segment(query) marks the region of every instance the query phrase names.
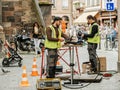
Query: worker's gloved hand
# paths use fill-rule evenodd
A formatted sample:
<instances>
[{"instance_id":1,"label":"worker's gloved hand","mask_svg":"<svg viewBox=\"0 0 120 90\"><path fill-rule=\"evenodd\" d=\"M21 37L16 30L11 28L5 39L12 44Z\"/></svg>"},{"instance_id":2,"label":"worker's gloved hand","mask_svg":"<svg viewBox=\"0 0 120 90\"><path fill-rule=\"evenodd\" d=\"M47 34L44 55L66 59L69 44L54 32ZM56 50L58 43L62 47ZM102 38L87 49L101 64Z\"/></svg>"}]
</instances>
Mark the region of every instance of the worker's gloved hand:
<instances>
[{"instance_id":1,"label":"worker's gloved hand","mask_svg":"<svg viewBox=\"0 0 120 90\"><path fill-rule=\"evenodd\" d=\"M59 41L62 42L64 41L64 38L59 38Z\"/></svg>"},{"instance_id":2,"label":"worker's gloved hand","mask_svg":"<svg viewBox=\"0 0 120 90\"><path fill-rule=\"evenodd\" d=\"M71 38L68 38L66 39L65 40L66 43L71 41Z\"/></svg>"}]
</instances>

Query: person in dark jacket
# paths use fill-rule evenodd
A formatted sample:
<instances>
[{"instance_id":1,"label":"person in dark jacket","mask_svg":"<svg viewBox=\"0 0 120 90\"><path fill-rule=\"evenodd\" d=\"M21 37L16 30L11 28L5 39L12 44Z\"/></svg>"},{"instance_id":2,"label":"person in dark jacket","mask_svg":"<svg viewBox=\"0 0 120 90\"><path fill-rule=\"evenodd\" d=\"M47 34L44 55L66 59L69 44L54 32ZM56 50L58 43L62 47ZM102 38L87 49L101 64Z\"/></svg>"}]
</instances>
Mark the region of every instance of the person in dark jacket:
<instances>
[{"instance_id":1,"label":"person in dark jacket","mask_svg":"<svg viewBox=\"0 0 120 90\"><path fill-rule=\"evenodd\" d=\"M95 18L91 15L89 15L88 17L87 15L88 24L92 25L90 27L90 29L89 34L82 34L82 35L83 38L87 38L88 46L88 50L89 58L91 65L91 71L93 72L97 72L97 67L98 67L97 63L97 59L96 54L97 56L96 51L97 47L99 42L100 42L99 29L99 25L95 22Z\"/></svg>"},{"instance_id":2,"label":"person in dark jacket","mask_svg":"<svg viewBox=\"0 0 120 90\"><path fill-rule=\"evenodd\" d=\"M35 48L35 52L37 56L38 55L41 53L41 50L39 46L40 42L39 36L40 34L41 33L39 24L36 22L33 24L33 36Z\"/></svg>"}]
</instances>

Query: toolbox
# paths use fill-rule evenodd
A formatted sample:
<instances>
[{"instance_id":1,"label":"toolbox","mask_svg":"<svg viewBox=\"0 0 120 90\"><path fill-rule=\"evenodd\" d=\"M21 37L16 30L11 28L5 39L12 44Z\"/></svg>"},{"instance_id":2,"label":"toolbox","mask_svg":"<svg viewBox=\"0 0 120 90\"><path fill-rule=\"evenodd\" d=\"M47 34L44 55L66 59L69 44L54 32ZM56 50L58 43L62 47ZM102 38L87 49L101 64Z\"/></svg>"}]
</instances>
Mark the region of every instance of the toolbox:
<instances>
[{"instance_id":1,"label":"toolbox","mask_svg":"<svg viewBox=\"0 0 120 90\"><path fill-rule=\"evenodd\" d=\"M36 83L37 90L61 90L61 80L58 78L45 78L43 79L38 79L37 81L37 85Z\"/></svg>"}]
</instances>

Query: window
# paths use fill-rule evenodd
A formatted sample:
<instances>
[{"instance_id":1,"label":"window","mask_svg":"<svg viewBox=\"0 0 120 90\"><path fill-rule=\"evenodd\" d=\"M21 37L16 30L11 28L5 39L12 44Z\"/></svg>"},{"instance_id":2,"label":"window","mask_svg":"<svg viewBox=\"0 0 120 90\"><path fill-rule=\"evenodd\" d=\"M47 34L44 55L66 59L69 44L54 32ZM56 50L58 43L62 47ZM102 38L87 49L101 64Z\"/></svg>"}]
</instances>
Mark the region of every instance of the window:
<instances>
[{"instance_id":1,"label":"window","mask_svg":"<svg viewBox=\"0 0 120 90\"><path fill-rule=\"evenodd\" d=\"M89 8L90 4L90 0L87 0L87 5Z\"/></svg>"},{"instance_id":2,"label":"window","mask_svg":"<svg viewBox=\"0 0 120 90\"><path fill-rule=\"evenodd\" d=\"M91 5L94 6L95 4L95 0L92 0Z\"/></svg>"},{"instance_id":3,"label":"window","mask_svg":"<svg viewBox=\"0 0 120 90\"><path fill-rule=\"evenodd\" d=\"M62 0L62 8L68 8L68 0Z\"/></svg>"},{"instance_id":4,"label":"window","mask_svg":"<svg viewBox=\"0 0 120 90\"><path fill-rule=\"evenodd\" d=\"M100 5L100 0L97 0L96 5Z\"/></svg>"},{"instance_id":5,"label":"window","mask_svg":"<svg viewBox=\"0 0 120 90\"><path fill-rule=\"evenodd\" d=\"M75 8L79 8L80 6L80 2L76 3L75 4Z\"/></svg>"},{"instance_id":6,"label":"window","mask_svg":"<svg viewBox=\"0 0 120 90\"><path fill-rule=\"evenodd\" d=\"M53 4L52 8L56 8L56 0L52 0L52 4Z\"/></svg>"}]
</instances>

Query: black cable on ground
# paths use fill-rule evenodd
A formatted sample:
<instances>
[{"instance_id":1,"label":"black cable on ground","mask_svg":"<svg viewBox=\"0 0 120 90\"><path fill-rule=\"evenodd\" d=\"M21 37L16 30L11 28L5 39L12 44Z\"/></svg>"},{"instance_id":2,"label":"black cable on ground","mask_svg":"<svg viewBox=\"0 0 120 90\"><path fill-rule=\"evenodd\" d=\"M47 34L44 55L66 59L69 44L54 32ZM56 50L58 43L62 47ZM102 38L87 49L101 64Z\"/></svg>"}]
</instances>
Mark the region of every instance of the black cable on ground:
<instances>
[{"instance_id":1,"label":"black cable on ground","mask_svg":"<svg viewBox=\"0 0 120 90\"><path fill-rule=\"evenodd\" d=\"M69 88L69 89L80 89L88 86L93 83L92 82L85 85L84 85L81 82L80 85L76 85L76 84L70 84L68 85L68 84L66 85L65 84L62 84L62 86L66 87L66 88ZM96 80L99 75L102 75L100 74L100 63L98 63L99 64L98 71L97 75L94 80ZM74 85L75 87L73 87ZM96 55L97 56L97 55ZM98 57L97 58L98 58ZM99 61L100 62L100 61ZM78 86L78 87L77 87Z\"/></svg>"},{"instance_id":2,"label":"black cable on ground","mask_svg":"<svg viewBox=\"0 0 120 90\"><path fill-rule=\"evenodd\" d=\"M80 85L72 84L67 85L69 84L64 85L66 84L62 84L62 86L63 86L70 89L79 89L89 86L91 84L92 84L92 82L87 84L85 85L84 86L81 82ZM98 73L94 80L96 80L99 75ZM76 87L73 87L74 86ZM78 86L78 87L77 88L77 86Z\"/></svg>"},{"instance_id":3,"label":"black cable on ground","mask_svg":"<svg viewBox=\"0 0 120 90\"><path fill-rule=\"evenodd\" d=\"M87 87L88 85L90 85L91 83L88 83L88 84L83 86L83 85L76 85L76 86L79 86L79 87L73 87L72 83L70 86L67 86L64 84L61 85L63 86L70 89L81 89L81 88ZM75 86L75 85L74 85ZM71 87L70 87L71 86Z\"/></svg>"},{"instance_id":4,"label":"black cable on ground","mask_svg":"<svg viewBox=\"0 0 120 90\"><path fill-rule=\"evenodd\" d=\"M78 87L74 87L73 88L74 84L69 84L69 86L67 86L63 84L61 85L63 86L70 89L78 89L86 87L92 83L87 83L89 84L82 86L84 85L80 86L82 85L78 85ZM96 55L96 56L98 60L98 71L97 75L94 80L98 79L97 78L100 74L100 61L97 54ZM92 47L92 49L93 49L93 48ZM94 54L93 53L93 55L94 55Z\"/></svg>"}]
</instances>

